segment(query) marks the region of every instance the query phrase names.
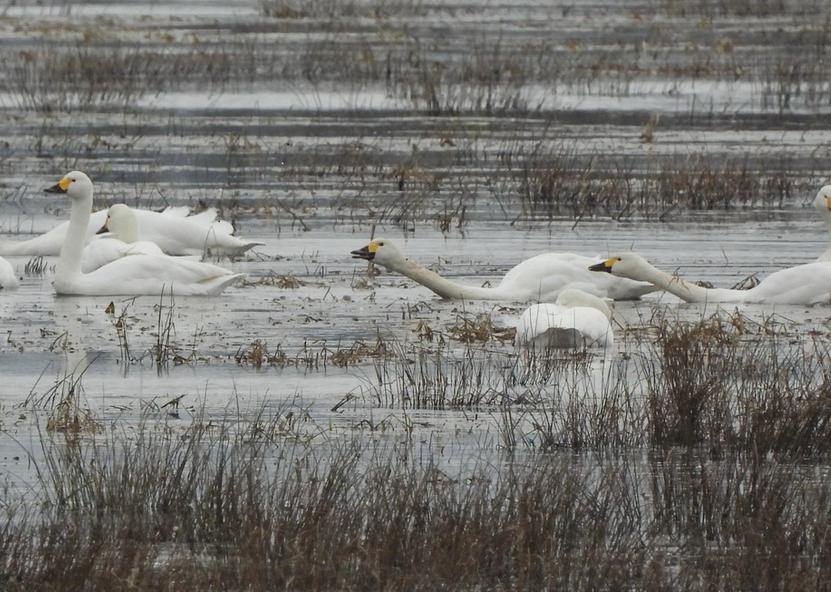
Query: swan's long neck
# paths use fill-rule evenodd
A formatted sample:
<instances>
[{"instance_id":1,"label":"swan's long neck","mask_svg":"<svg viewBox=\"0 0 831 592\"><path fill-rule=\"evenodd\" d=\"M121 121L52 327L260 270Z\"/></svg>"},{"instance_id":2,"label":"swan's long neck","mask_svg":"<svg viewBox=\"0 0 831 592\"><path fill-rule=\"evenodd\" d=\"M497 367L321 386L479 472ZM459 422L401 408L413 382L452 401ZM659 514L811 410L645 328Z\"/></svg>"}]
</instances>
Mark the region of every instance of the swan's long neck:
<instances>
[{"instance_id":1,"label":"swan's long neck","mask_svg":"<svg viewBox=\"0 0 831 592\"><path fill-rule=\"evenodd\" d=\"M688 282L679 277L668 274L650 265L646 265L639 271L638 280L647 281L667 291L687 302L695 303L716 302L736 302L742 299L744 291L724 289L715 289L705 288Z\"/></svg>"},{"instance_id":2,"label":"swan's long neck","mask_svg":"<svg viewBox=\"0 0 831 592\"><path fill-rule=\"evenodd\" d=\"M468 286L454 282L412 261L406 259L401 262L388 266L393 270L428 288L441 297L447 299L481 299L486 300L506 298L498 288L489 288Z\"/></svg>"},{"instance_id":3,"label":"swan's long neck","mask_svg":"<svg viewBox=\"0 0 831 592\"><path fill-rule=\"evenodd\" d=\"M87 196L89 197L73 199L69 227L61 249L59 260L56 267L56 280L60 280L66 277L77 275L81 273L81 260L83 249L87 239L87 233L92 207L92 195Z\"/></svg>"},{"instance_id":4,"label":"swan's long neck","mask_svg":"<svg viewBox=\"0 0 831 592\"><path fill-rule=\"evenodd\" d=\"M817 260L823 261L827 261L831 260L831 214L826 205L825 209L820 211L826 225L827 230L829 238L829 246L824 252Z\"/></svg>"}]
</instances>

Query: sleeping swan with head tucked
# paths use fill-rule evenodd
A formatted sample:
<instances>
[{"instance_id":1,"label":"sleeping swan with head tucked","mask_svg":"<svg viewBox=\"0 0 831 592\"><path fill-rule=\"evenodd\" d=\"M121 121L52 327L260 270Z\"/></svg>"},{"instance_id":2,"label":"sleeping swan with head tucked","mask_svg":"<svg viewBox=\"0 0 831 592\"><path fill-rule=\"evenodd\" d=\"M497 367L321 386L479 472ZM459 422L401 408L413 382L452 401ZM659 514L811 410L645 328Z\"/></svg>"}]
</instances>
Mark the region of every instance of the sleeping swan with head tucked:
<instances>
[{"instance_id":1,"label":"sleeping swan with head tucked","mask_svg":"<svg viewBox=\"0 0 831 592\"><path fill-rule=\"evenodd\" d=\"M515 344L520 347L533 348L537 350L552 348L613 347L614 343L614 333L610 322L611 311L607 304L600 298L574 288L566 288L561 291L555 304L547 303L533 304L523 312L516 327Z\"/></svg>"},{"instance_id":2,"label":"sleeping swan with head tucked","mask_svg":"<svg viewBox=\"0 0 831 592\"><path fill-rule=\"evenodd\" d=\"M120 258L89 273L81 273L81 262L93 201L93 186L88 176L80 171L73 171L64 176L56 185L45 190L48 192L64 194L71 199L71 214L65 240L61 249L53 285L58 295L159 295L165 288L178 295L216 295L244 276L207 263L181 260L173 257L152 255L137 255Z\"/></svg>"}]
</instances>

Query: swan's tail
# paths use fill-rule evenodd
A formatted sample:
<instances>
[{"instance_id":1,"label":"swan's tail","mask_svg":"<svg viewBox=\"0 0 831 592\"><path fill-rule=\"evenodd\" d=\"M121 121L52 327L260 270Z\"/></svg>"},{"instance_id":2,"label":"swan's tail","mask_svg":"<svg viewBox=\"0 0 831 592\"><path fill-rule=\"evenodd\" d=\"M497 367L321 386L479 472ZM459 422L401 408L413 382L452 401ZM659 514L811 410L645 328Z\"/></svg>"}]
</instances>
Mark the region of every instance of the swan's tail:
<instances>
[{"instance_id":1,"label":"swan's tail","mask_svg":"<svg viewBox=\"0 0 831 592\"><path fill-rule=\"evenodd\" d=\"M227 288L242 279L246 277L245 273L225 275L208 280L202 283L206 286L205 295L215 295L219 294Z\"/></svg>"}]
</instances>

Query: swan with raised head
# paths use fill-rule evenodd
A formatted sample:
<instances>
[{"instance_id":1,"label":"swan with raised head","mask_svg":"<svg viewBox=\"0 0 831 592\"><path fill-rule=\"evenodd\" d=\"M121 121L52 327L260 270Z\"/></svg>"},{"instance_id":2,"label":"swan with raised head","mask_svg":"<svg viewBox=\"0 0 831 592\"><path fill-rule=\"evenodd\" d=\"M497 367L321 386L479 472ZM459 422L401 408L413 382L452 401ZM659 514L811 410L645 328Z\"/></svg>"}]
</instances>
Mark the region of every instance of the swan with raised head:
<instances>
[{"instance_id":1,"label":"swan with raised head","mask_svg":"<svg viewBox=\"0 0 831 592\"><path fill-rule=\"evenodd\" d=\"M142 210L135 210L124 204L116 204L118 218L123 221L127 220L131 211L135 216L138 239L155 243L166 253L172 255L182 255L205 252L222 255L235 255L240 254L256 246L262 246L263 242L245 241L232 235L233 227L229 222L216 220L206 225L202 214L186 217L157 216L151 219L141 214ZM108 228L114 237L127 242L131 242L123 235L127 223L112 219L108 220ZM210 210L213 218L215 218L215 210Z\"/></svg>"},{"instance_id":2,"label":"swan with raised head","mask_svg":"<svg viewBox=\"0 0 831 592\"><path fill-rule=\"evenodd\" d=\"M87 243L82 253L81 266L82 273L88 273L121 257L140 254L161 256L165 254L154 242L138 240L138 227L135 214L131 209L122 204L117 204L110 207L107 213L106 221L99 234L108 228L117 227L119 239L107 234L94 238Z\"/></svg>"},{"instance_id":3,"label":"swan with raised head","mask_svg":"<svg viewBox=\"0 0 831 592\"><path fill-rule=\"evenodd\" d=\"M516 327L515 345L522 347L531 347L537 350L548 348L612 347L614 343L614 333L610 322L611 310L602 299L575 288L565 288L559 294L556 303L542 303L532 305L523 312Z\"/></svg>"},{"instance_id":4,"label":"swan with raised head","mask_svg":"<svg viewBox=\"0 0 831 592\"><path fill-rule=\"evenodd\" d=\"M81 273L81 261L93 200L93 184L87 175L78 171L73 171L64 176L56 185L45 190L50 193L63 193L71 199L71 214L68 228L57 265L53 286L58 294L73 295L159 295L165 289L179 295L215 295L244 276L207 263L180 260L170 256L137 255L118 259L90 273Z\"/></svg>"},{"instance_id":5,"label":"swan with raised head","mask_svg":"<svg viewBox=\"0 0 831 592\"><path fill-rule=\"evenodd\" d=\"M669 292L688 302L699 303L728 303L808 305L824 303L831 303L831 262L821 261L801 265L777 271L764 278L757 286L747 290L742 290L701 287L659 270L650 264L642 257L634 253L624 253L592 266L588 269L597 272L606 272L619 277L649 282L659 288Z\"/></svg>"},{"instance_id":6,"label":"swan with raised head","mask_svg":"<svg viewBox=\"0 0 831 592\"><path fill-rule=\"evenodd\" d=\"M0 289L11 290L19 288L19 283L13 267L8 261L1 257L0 258Z\"/></svg>"},{"instance_id":7,"label":"swan with raised head","mask_svg":"<svg viewBox=\"0 0 831 592\"><path fill-rule=\"evenodd\" d=\"M190 208L186 206L167 207L162 213L148 210L132 209L136 217L139 230L138 240L146 240L154 242L161 237L162 243L160 247L169 254L197 254L206 250L219 254L238 254L263 243L242 240L232 235L234 228L229 222L217 220L217 211L212 207L198 214L190 215ZM42 235L23 241L0 241L0 255L51 256L59 255L69 226L69 222L64 222ZM103 210L91 213L88 226L85 231L85 240L90 240L102 227L106 222L108 211Z\"/></svg>"},{"instance_id":8,"label":"swan with raised head","mask_svg":"<svg viewBox=\"0 0 831 592\"><path fill-rule=\"evenodd\" d=\"M560 291L567 287L577 288L597 296L620 300L636 299L656 289L650 284L612 277L604 278L588 272L588 267L599 259L568 253L544 253L523 261L508 271L497 287L477 287L456 283L406 258L389 239L377 238L362 248L351 252L353 257L368 260L399 273L428 288L441 297L447 299L472 299L523 302L555 301Z\"/></svg>"},{"instance_id":9,"label":"swan with raised head","mask_svg":"<svg viewBox=\"0 0 831 592\"><path fill-rule=\"evenodd\" d=\"M824 221L829 235L829 245L825 251L818 257L817 261L831 261L831 185L824 185L818 192L813 202L815 207Z\"/></svg>"}]
</instances>

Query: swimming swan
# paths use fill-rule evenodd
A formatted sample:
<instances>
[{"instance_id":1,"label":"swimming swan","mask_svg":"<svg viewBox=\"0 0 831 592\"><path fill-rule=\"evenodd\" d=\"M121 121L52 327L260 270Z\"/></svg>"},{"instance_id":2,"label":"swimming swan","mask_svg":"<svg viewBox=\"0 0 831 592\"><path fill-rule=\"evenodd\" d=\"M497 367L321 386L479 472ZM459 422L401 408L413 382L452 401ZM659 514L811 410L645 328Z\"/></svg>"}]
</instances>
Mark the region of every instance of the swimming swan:
<instances>
[{"instance_id":1,"label":"swimming swan","mask_svg":"<svg viewBox=\"0 0 831 592\"><path fill-rule=\"evenodd\" d=\"M108 227L118 227L120 239L106 235L90 240L83 249L81 263L81 273L88 273L121 257L140 254L161 256L165 254L154 242L138 240L138 227L134 211L122 204L116 204L109 208L105 224L100 233Z\"/></svg>"},{"instance_id":2,"label":"swimming swan","mask_svg":"<svg viewBox=\"0 0 831 592\"><path fill-rule=\"evenodd\" d=\"M18 279L11 264L0 256L0 289L10 290L17 289L19 285Z\"/></svg>"},{"instance_id":3,"label":"swimming swan","mask_svg":"<svg viewBox=\"0 0 831 592\"><path fill-rule=\"evenodd\" d=\"M216 220L216 210L211 208L194 215L190 215L190 208L185 206L167 208L161 213L148 210L133 209L139 224L139 240L149 240L153 242L160 236L164 237L161 247L167 253L174 254L201 253L204 248L222 254L237 254L263 243L244 241L231 235L234 229L229 222ZM42 235L23 241L0 241L0 255L59 256L70 222L64 222ZM86 240L91 239L102 227L106 222L108 211L102 210L91 214L85 236ZM171 232L177 236L169 236ZM202 229L196 232L196 228Z\"/></svg>"},{"instance_id":4,"label":"swimming swan","mask_svg":"<svg viewBox=\"0 0 831 592\"><path fill-rule=\"evenodd\" d=\"M829 245L823 254L818 257L817 261L831 261L831 185L825 185L819 190L813 203L826 225L829 236Z\"/></svg>"},{"instance_id":5,"label":"swimming swan","mask_svg":"<svg viewBox=\"0 0 831 592\"><path fill-rule=\"evenodd\" d=\"M172 255L182 255L207 251L213 254L233 255L242 253L256 246L264 245L262 242L246 241L232 235L233 227L228 221L211 221L206 225L202 214L186 217L163 216L158 214L152 217L146 215L155 213L142 210L135 210L124 204L116 204L110 208L110 217L107 222L107 227L114 237L127 242L131 242L125 234L129 225L128 218L130 212L134 213L138 239L155 243L166 253ZM215 210L209 210L211 218L216 218ZM116 218L112 217L112 207L116 207Z\"/></svg>"},{"instance_id":6,"label":"swimming swan","mask_svg":"<svg viewBox=\"0 0 831 592\"><path fill-rule=\"evenodd\" d=\"M747 290L705 288L690 283L680 278L658 270L639 255L632 253L624 253L590 267L591 271L607 272L620 277L649 282L671 293L688 302L781 304L806 305L822 303L831 303L831 262L814 262L776 271L765 278L754 288Z\"/></svg>"},{"instance_id":7,"label":"swimming swan","mask_svg":"<svg viewBox=\"0 0 831 592\"><path fill-rule=\"evenodd\" d=\"M645 294L656 290L652 285L619 278L604 278L589 273L587 268L598 259L567 253L545 253L523 261L508 271L497 287L479 287L463 285L443 277L406 258L389 239L377 238L358 251L351 251L352 257L372 261L401 274L428 288L441 297L447 299L473 299L523 302L536 301L554 301L561 290L567 287L575 287L600 297L606 297L618 300L636 299Z\"/></svg>"},{"instance_id":8,"label":"swimming swan","mask_svg":"<svg viewBox=\"0 0 831 592\"><path fill-rule=\"evenodd\" d=\"M602 299L577 289L567 288L561 291L555 303L544 303L532 305L522 313L516 328L515 345L522 347L532 347L538 350L549 348L568 348L597 346L606 348L614 346L614 333L610 322L611 310Z\"/></svg>"},{"instance_id":9,"label":"swimming swan","mask_svg":"<svg viewBox=\"0 0 831 592\"><path fill-rule=\"evenodd\" d=\"M83 172L73 171L64 176L55 186L47 188L45 192L66 194L71 200L71 214L65 241L62 247L53 284L57 294L78 295L159 295L163 289L171 289L175 295L214 295L244 276L207 263L181 260L167 256L137 255L118 259L88 274L81 273L81 259L93 201L93 184Z\"/></svg>"}]
</instances>

